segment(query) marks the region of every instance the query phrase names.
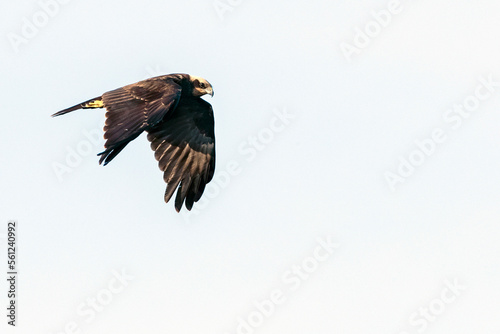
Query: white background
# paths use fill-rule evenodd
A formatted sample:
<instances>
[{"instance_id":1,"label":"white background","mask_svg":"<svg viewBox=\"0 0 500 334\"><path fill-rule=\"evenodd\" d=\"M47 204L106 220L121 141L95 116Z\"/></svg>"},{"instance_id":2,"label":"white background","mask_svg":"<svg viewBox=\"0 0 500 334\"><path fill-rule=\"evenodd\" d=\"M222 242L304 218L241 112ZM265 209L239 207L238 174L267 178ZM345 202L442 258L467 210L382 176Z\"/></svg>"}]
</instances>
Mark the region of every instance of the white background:
<instances>
[{"instance_id":1,"label":"white background","mask_svg":"<svg viewBox=\"0 0 500 334\"><path fill-rule=\"evenodd\" d=\"M76 323L75 333L319 333L496 333L500 331L499 211L500 190L500 86L458 125L443 118L452 107L472 100L482 77L500 81L500 2L491 0L401 1L395 14L383 17L385 27L376 22L373 13L387 13L390 1L228 1L74 1L50 7L50 17L38 1L4 2L0 5L1 130L0 219L3 238L9 218L19 220L18 327L11 329L2 307L1 333L72 333L64 327ZM83 133L100 131L105 118L103 110L84 110L53 119L50 114L113 89L155 75L184 72L206 78L214 86L215 96L207 99L213 106L216 118L217 168L212 185L192 213L176 213L172 203L163 203L164 182L145 135L132 142L108 167L98 166L96 154L102 151L102 141L92 144ZM340 245L330 257L313 268L296 291L283 279L294 264L311 263L319 239L329 237ZM428 140L437 127L447 138L433 147L422 163L392 189L385 176L398 172L402 160L419 154L416 142ZM103 297L116 269L135 277L91 320L76 311L89 298ZM254 302L268 299L272 290L283 291L285 300L256 326L238 330L240 320L258 312ZM359 31L369 28L372 36L348 58L340 47L360 43ZM293 114L289 122L269 137L269 128L277 112ZM443 303L442 296L448 281L463 286L453 302ZM56 166L67 165L69 151L82 151L70 172L58 175ZM243 153L254 135L267 141L254 156ZM7 305L7 284L2 278L0 306ZM238 172L223 178L229 162L238 164ZM6 267L5 237L1 242L2 268ZM419 312L430 307L432 318L424 319ZM28 24L38 24L37 31L29 33ZM231 6L218 12L213 4Z\"/></svg>"}]
</instances>

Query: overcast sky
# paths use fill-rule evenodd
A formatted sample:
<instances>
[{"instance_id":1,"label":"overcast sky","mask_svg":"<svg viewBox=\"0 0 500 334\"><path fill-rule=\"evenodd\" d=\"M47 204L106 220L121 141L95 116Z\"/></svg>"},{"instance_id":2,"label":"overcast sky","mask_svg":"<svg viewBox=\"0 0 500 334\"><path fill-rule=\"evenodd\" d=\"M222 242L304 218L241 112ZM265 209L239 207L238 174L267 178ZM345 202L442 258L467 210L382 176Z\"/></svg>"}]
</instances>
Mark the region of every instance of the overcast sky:
<instances>
[{"instance_id":1,"label":"overcast sky","mask_svg":"<svg viewBox=\"0 0 500 334\"><path fill-rule=\"evenodd\" d=\"M491 0L397 1L283 1L279 2L224 0L157 1L80 1L32 0L20 2L3 2L0 6L1 123L0 224L1 262L7 262L5 235L9 219L18 220L18 328L9 327L3 308L0 327L8 333L218 333L222 334L319 333L499 333L500 291L500 206L500 2ZM105 119L103 110L83 110L54 119L50 114L146 77L179 72L202 76L214 86L215 96L205 98L213 105L216 122L217 165L215 175L200 202L189 212L176 213L172 203L163 203L165 185L146 136L140 136L106 167L99 166L97 154L103 150L102 127ZM2 279L0 304L7 305L7 283Z\"/></svg>"}]
</instances>

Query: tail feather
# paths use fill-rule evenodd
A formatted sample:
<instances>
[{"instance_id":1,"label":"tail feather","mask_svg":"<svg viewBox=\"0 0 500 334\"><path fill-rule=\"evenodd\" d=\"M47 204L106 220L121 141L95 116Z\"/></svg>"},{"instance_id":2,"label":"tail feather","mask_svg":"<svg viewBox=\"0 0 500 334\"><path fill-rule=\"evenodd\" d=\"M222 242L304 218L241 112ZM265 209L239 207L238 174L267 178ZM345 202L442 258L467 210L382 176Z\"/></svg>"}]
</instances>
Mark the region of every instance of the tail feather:
<instances>
[{"instance_id":1,"label":"tail feather","mask_svg":"<svg viewBox=\"0 0 500 334\"><path fill-rule=\"evenodd\" d=\"M60 111L51 115L51 117L55 117L58 116L63 115L70 112L81 109L96 108L101 108L103 107L102 102L102 97L97 97L81 103L66 109Z\"/></svg>"}]
</instances>

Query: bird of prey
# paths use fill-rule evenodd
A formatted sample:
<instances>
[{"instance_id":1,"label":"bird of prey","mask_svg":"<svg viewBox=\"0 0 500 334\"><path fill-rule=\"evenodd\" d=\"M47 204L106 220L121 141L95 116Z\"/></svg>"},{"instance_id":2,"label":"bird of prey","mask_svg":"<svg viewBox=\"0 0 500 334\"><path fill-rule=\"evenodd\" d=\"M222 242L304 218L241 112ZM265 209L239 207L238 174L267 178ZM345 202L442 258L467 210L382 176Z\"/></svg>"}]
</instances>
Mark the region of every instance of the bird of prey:
<instances>
[{"instance_id":1,"label":"bird of prey","mask_svg":"<svg viewBox=\"0 0 500 334\"><path fill-rule=\"evenodd\" d=\"M211 181L215 168L215 141L213 109L210 104L200 97L206 94L213 96L213 89L210 83L203 78L186 74L171 74L151 78L107 92L99 96L53 114L53 118L80 109L104 108L106 120L104 128L105 150L98 154L100 158L99 163L107 164L133 140L146 131L160 169L167 184L164 200L168 203L176 189L175 208L178 213L184 204L189 211L201 197L207 184Z\"/></svg>"}]
</instances>

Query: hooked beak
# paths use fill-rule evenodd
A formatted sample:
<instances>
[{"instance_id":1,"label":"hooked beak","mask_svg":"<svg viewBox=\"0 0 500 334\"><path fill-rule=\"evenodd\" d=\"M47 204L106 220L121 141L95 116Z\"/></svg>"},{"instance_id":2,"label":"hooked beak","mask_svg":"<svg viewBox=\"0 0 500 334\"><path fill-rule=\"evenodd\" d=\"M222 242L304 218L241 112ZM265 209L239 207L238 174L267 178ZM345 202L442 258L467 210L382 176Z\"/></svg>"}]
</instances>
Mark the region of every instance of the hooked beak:
<instances>
[{"instance_id":1,"label":"hooked beak","mask_svg":"<svg viewBox=\"0 0 500 334\"><path fill-rule=\"evenodd\" d=\"M206 90L207 94L211 95L212 98L214 96L214 92L212 87L211 87Z\"/></svg>"}]
</instances>

